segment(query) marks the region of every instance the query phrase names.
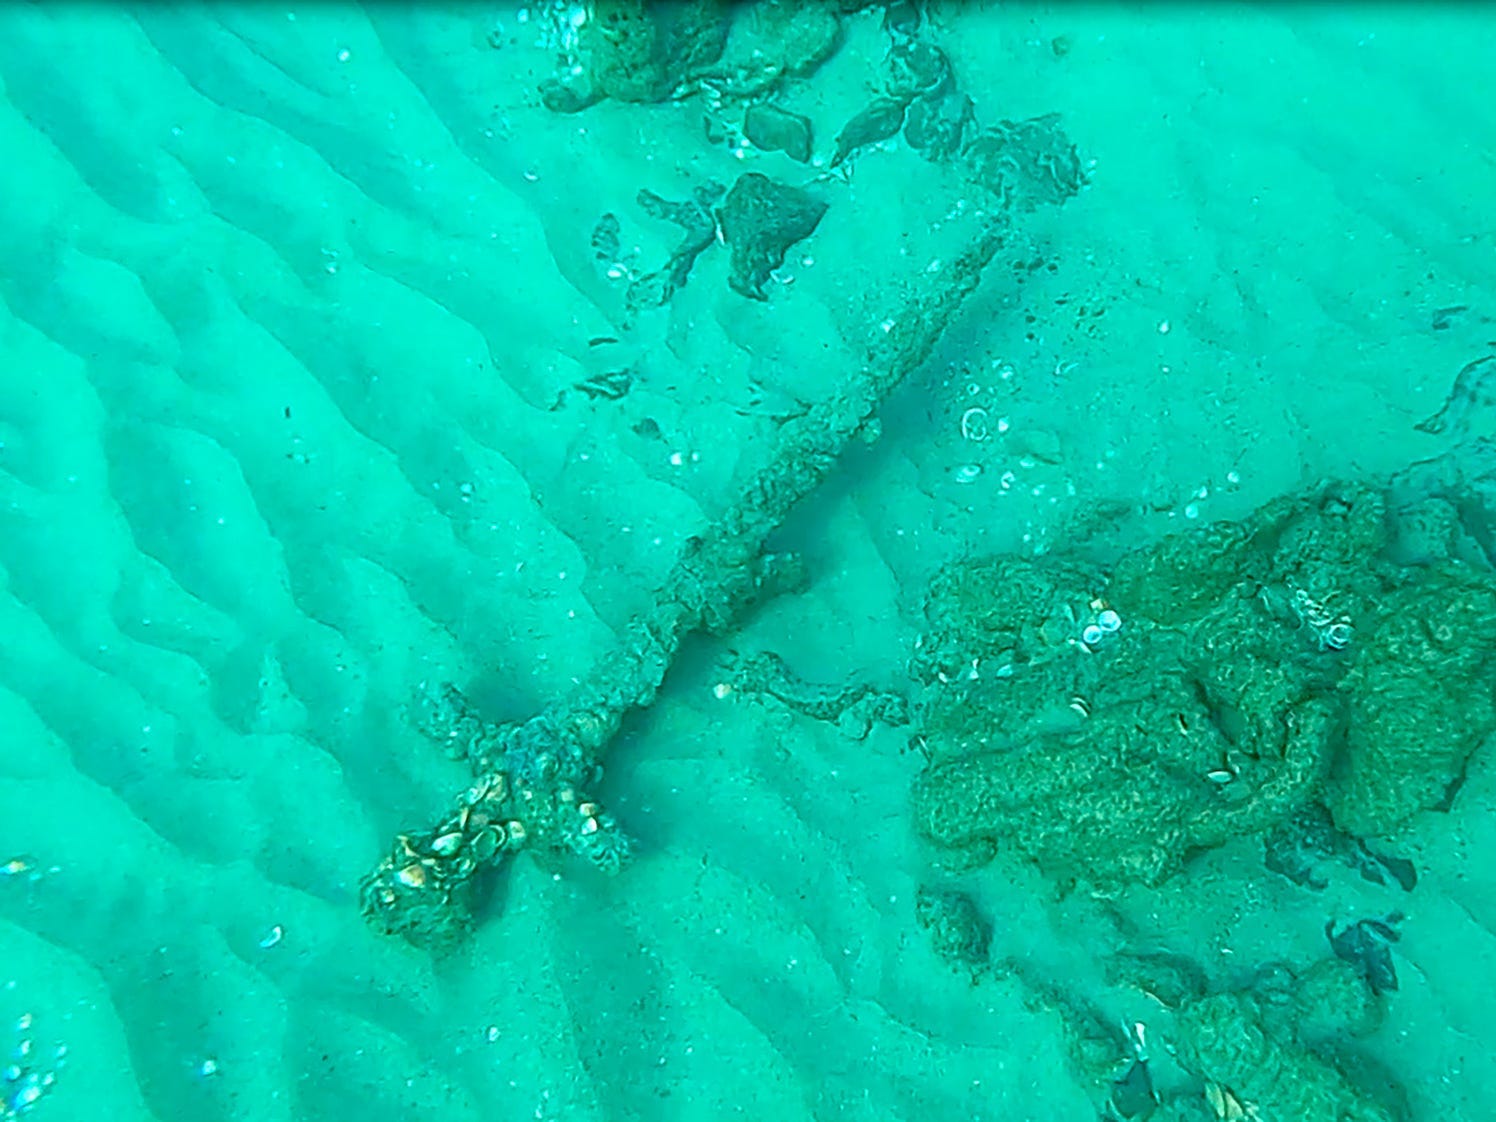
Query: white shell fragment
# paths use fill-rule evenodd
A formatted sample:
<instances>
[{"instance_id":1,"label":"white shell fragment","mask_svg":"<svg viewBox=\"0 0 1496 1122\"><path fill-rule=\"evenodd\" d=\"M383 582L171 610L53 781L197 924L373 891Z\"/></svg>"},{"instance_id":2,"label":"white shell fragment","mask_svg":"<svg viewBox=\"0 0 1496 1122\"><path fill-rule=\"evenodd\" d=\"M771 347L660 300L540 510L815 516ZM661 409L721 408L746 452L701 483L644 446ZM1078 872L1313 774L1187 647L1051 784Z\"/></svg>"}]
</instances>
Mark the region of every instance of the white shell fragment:
<instances>
[{"instance_id":1,"label":"white shell fragment","mask_svg":"<svg viewBox=\"0 0 1496 1122\"><path fill-rule=\"evenodd\" d=\"M989 435L988 411L984 408L979 406L973 406L964 412L960 421L960 429L962 437L968 441L979 442L987 440Z\"/></svg>"}]
</instances>

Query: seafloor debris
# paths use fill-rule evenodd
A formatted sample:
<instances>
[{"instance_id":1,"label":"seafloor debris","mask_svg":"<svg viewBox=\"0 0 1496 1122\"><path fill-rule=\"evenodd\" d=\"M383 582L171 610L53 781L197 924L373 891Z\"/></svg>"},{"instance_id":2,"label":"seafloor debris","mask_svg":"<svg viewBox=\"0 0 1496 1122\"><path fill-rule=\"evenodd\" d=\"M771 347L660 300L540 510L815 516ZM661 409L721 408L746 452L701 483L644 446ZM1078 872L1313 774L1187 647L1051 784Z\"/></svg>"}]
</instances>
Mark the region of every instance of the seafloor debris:
<instances>
[{"instance_id":1,"label":"seafloor debris","mask_svg":"<svg viewBox=\"0 0 1496 1122\"><path fill-rule=\"evenodd\" d=\"M952 864L977 864L1003 851L1029 859L1059 883L1157 883L1179 870L1187 854L1245 836L1270 836L1320 801L1334 829L1353 838L1388 835L1420 812L1445 806L1471 754L1496 727L1496 707L1482 685L1496 669L1496 652L1483 639L1496 624L1496 572L1450 561L1406 567L1388 555L1390 527L1384 491L1373 487L1331 485L1276 500L1241 523L1201 527L1129 553L1109 568L1056 555L967 560L949 567L932 585L919 661L927 686L915 721L932 763L915 790L916 823ZM1356 621L1355 643L1348 648L1307 640L1304 620L1272 607L1296 588ZM1102 647L1085 642L1086 613L1102 596L1129 624ZM1362 874L1412 884L1413 868L1347 842ZM1280 838L1274 854L1292 875L1318 876Z\"/></svg>"},{"instance_id":2,"label":"seafloor debris","mask_svg":"<svg viewBox=\"0 0 1496 1122\"><path fill-rule=\"evenodd\" d=\"M1393 912L1384 917L1359 920L1336 932L1334 920L1326 922L1325 934L1335 955L1340 959L1351 964L1366 981L1374 993L1379 994L1398 990L1398 982L1390 946L1401 938L1397 927L1405 917L1399 912Z\"/></svg>"},{"instance_id":3,"label":"seafloor debris","mask_svg":"<svg viewBox=\"0 0 1496 1122\"><path fill-rule=\"evenodd\" d=\"M47 1056L37 1049L32 1032L35 1019L29 1014L23 1014L14 1024L15 1041L0 1073L0 1120L21 1118L54 1089L58 1073L64 1065L67 1052L65 1045L57 1044Z\"/></svg>"}]
</instances>

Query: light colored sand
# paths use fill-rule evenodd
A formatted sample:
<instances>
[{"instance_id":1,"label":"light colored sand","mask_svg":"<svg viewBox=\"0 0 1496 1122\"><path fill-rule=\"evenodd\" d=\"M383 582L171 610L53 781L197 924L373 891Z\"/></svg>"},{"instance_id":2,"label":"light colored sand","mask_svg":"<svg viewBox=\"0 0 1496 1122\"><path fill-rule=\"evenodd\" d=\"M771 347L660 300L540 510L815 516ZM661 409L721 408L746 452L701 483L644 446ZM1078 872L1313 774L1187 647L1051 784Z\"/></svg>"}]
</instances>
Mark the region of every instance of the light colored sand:
<instances>
[{"instance_id":1,"label":"light colored sand","mask_svg":"<svg viewBox=\"0 0 1496 1122\"><path fill-rule=\"evenodd\" d=\"M1085 1095L1066 1078L1058 1026L1001 983L973 988L936 966L911 918L926 859L910 839L904 797L916 764L892 732L858 744L784 714L711 698L713 646L695 647L665 697L617 746L607 796L642 843L642 860L619 880L553 879L522 861L468 953L438 967L362 927L352 891L395 827L427 820L463 779L411 731L401 707L423 678L475 682L498 716L526 715L586 670L773 431L749 405L757 385L771 408L830 391L901 278L947 247L932 230L956 188L902 149L863 158L788 284L761 308L727 292L720 257L706 257L669 314L640 325L641 383L624 403L550 405L589 372L618 296L594 267L586 237L606 209L652 262L674 241L631 204L640 186L675 196L738 165L698 145L695 109L607 106L559 120L535 105L543 53L483 45L493 13L254 9L220 15L13 9L0 16L0 299L0 856L30 854L41 877L0 880L0 1014L34 1013L38 1044L68 1043L68 1066L37 1119L954 1118L1085 1117ZM1054 541L1091 499L1154 505L1144 529L1176 522L1199 487L1202 517L1233 516L1304 478L1392 468L1440 447L1412 431L1490 334L1496 135L1478 13L1257 11L1189 21L1160 8L1002 7L937 29L984 120L1057 110L1098 168L1090 192L1029 228L1055 269L1017 286L996 276L931 370L899 395L881 443L796 522L818 573L810 595L769 606L735 642L785 650L805 674L898 676L925 576L954 553ZM1411 839L1428 869L1404 946L1399 1016L1376 1045L1407 1081L1421 1117L1457 1117L1494 1078L1491 1013L1465 983L1496 959L1485 769L1456 815ZM1199 929L1161 934L1240 956L1319 954L1323 901L1242 880L1251 862L1228 855L1206 878L1137 902L1136 914L1193 915ZM1000 944L1078 981L1117 935L1100 907L1054 902L1022 872L990 870L969 885L998 917ZM843 57L817 83L824 136L857 106L867 64ZM957 418L974 403L1012 422L1003 441L963 443ZM1429 329L1433 308L1472 305L1447 333ZM951 482L966 461L986 468L977 484ZM643 416L659 422L660 441L629 430Z\"/></svg>"}]
</instances>

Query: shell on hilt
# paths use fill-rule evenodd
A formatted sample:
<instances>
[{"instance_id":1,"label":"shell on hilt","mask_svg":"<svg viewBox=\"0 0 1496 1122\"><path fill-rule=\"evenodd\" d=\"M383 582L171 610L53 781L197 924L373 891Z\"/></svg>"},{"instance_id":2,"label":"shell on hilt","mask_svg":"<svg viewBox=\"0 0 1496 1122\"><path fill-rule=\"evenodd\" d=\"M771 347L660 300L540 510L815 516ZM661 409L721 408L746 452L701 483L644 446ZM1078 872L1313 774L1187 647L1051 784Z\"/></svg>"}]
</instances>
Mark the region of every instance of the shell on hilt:
<instances>
[{"instance_id":1,"label":"shell on hilt","mask_svg":"<svg viewBox=\"0 0 1496 1122\"><path fill-rule=\"evenodd\" d=\"M481 830L474 836L469 848L469 855L480 864L492 861L509 843L508 832L503 826L491 825Z\"/></svg>"}]
</instances>

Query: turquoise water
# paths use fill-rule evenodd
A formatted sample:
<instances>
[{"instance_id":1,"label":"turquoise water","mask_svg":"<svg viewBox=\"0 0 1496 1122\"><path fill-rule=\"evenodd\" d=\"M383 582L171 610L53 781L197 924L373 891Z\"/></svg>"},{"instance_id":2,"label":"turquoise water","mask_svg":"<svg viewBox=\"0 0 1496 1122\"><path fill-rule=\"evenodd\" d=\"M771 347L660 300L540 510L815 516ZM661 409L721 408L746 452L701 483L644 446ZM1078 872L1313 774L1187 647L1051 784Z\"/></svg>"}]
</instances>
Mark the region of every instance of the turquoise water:
<instances>
[{"instance_id":1,"label":"turquoise water","mask_svg":"<svg viewBox=\"0 0 1496 1122\"><path fill-rule=\"evenodd\" d=\"M1229 8L929 4L918 37L941 50L983 124L1059 113L1089 184L1065 205L1016 210L1010 242L881 418L783 528L810 578L720 635L685 643L657 700L611 740L597 793L635 844L620 875L517 857L458 949L438 958L374 931L359 914L359 884L400 832L438 821L471 776L415 730L412 701L422 683L459 682L494 721L522 720L569 695L626 637L690 538L732 503L792 418L857 380L865 352L966 245L986 198L949 162L925 160L900 136L870 143L832 170L837 135L886 82L883 8L819 17L841 29L822 60L755 92L811 122L811 163L741 142L741 106L698 87L658 102L609 97L573 114L552 113L538 92L573 50L568 8L254 5L197 10L39 5L0 12L0 714L0 1047L15 1049L0 1115L55 1119L1088 1119L1108 1078L1077 1063L1062 1008L1091 1007L1102 1024L1148 1022L1157 1055L1168 1048L1168 1003L1111 986L1100 962L1121 947L1171 947L1227 977L1234 965L1323 959L1325 920L1406 911L1385 1025L1355 1045L1388 1071L1417 1119L1482 1118L1496 1036L1481 980L1496 968L1496 866L1486 856L1496 779L1482 750L1449 812L1424 814L1384 844L1419 866L1414 893L1340 877L1318 894L1268 876L1245 843L1154 889L1064 892L1021 860L950 875L914 831L908 791L924 764L905 729L875 724L865 738L722 687L725 652L778 650L804 678L904 689L928 580L953 558L1139 540L1252 510L1321 478L1379 479L1490 431L1476 400L1456 433L1418 431L1495 339L1496 108L1487 93L1493 17L1476 7ZM728 251L709 244L666 305L627 313L628 282L666 262L683 235L639 204L641 189L674 201L750 170L807 189L827 210L751 301L730 287ZM976 981L941 962L914 916L917 890L933 882L960 888L993 924L992 969ZM1204 1080L1156 1061L1167 1116L1211 1118ZM617 250L600 256L594 237L603 214L617 216ZM735 50L767 19L737 11Z\"/></svg>"}]
</instances>

